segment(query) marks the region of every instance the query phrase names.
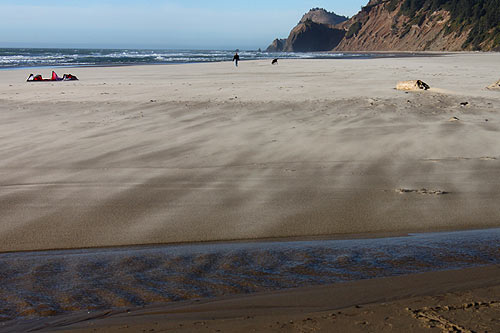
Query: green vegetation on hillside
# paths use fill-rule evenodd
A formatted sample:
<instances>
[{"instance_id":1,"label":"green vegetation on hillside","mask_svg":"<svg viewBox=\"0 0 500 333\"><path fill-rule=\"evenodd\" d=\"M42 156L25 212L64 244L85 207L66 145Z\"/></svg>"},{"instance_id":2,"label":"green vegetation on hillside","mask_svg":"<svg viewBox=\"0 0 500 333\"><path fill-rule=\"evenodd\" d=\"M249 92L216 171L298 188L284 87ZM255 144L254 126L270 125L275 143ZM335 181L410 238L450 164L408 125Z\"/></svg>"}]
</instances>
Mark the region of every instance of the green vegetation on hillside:
<instances>
[{"instance_id":1,"label":"green vegetation on hillside","mask_svg":"<svg viewBox=\"0 0 500 333\"><path fill-rule=\"evenodd\" d=\"M362 23L360 22L355 22L355 23L351 25L346 35L344 36L348 39L354 36L360 31L362 27Z\"/></svg>"},{"instance_id":2,"label":"green vegetation on hillside","mask_svg":"<svg viewBox=\"0 0 500 333\"><path fill-rule=\"evenodd\" d=\"M396 9L398 3L402 1L400 13L408 17L414 18L420 12L431 12L442 9L449 11L451 15L450 24L446 32L461 32L466 26L472 29L463 47L477 50L481 49L481 44L486 41L493 41L492 49L500 47L500 0L390 0L385 7L392 11Z\"/></svg>"}]
</instances>

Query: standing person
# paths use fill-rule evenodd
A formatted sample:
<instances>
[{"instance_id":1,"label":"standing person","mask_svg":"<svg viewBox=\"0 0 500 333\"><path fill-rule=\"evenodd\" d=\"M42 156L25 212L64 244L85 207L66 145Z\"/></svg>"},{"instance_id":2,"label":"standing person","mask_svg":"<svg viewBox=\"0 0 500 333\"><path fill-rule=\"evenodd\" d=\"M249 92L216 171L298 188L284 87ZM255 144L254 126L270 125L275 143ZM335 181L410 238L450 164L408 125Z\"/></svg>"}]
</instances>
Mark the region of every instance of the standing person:
<instances>
[{"instance_id":1,"label":"standing person","mask_svg":"<svg viewBox=\"0 0 500 333\"><path fill-rule=\"evenodd\" d=\"M233 58L234 63L235 61L235 66L238 67L238 63L240 59L240 58L237 52L236 52Z\"/></svg>"}]
</instances>

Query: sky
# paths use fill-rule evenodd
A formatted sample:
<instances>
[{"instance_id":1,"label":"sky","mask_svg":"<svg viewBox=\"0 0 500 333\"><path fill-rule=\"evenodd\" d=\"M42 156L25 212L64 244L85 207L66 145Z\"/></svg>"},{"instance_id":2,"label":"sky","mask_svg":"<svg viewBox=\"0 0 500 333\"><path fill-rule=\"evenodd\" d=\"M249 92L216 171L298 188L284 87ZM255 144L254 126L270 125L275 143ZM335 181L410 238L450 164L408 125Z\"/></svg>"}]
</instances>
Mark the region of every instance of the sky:
<instances>
[{"instance_id":1,"label":"sky","mask_svg":"<svg viewBox=\"0 0 500 333\"><path fill-rule=\"evenodd\" d=\"M192 49L250 49L265 48L276 38L285 38L300 19L309 9L316 7L324 8L340 15L353 16L369 0L328 0L324 1L298 0L254 0L250 1L208 0L0 0L0 47L64 47L137 48Z\"/></svg>"}]
</instances>

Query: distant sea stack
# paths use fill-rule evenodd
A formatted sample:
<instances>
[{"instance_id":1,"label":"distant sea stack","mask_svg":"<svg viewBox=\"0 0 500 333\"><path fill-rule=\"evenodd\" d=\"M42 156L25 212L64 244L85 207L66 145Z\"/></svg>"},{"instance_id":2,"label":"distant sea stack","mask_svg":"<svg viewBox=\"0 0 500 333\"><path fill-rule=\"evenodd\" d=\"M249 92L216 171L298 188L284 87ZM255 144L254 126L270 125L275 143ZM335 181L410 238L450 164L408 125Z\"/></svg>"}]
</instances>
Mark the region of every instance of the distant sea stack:
<instances>
[{"instance_id":1,"label":"distant sea stack","mask_svg":"<svg viewBox=\"0 0 500 333\"><path fill-rule=\"evenodd\" d=\"M286 39L279 39L277 38L267 47L266 52L280 52L284 50L286 42Z\"/></svg>"},{"instance_id":2,"label":"distant sea stack","mask_svg":"<svg viewBox=\"0 0 500 333\"><path fill-rule=\"evenodd\" d=\"M332 25L336 25L343 22L348 20L348 17L338 15L333 12L329 12L322 8L312 8L308 13L304 14L299 23L303 23L309 20L321 24Z\"/></svg>"},{"instance_id":3,"label":"distant sea stack","mask_svg":"<svg viewBox=\"0 0 500 333\"><path fill-rule=\"evenodd\" d=\"M290 52L304 52L325 51L329 51L336 47L341 42L346 32L342 29L337 29L330 25L317 23L309 19L298 24L291 32L286 41L283 51Z\"/></svg>"},{"instance_id":4,"label":"distant sea stack","mask_svg":"<svg viewBox=\"0 0 500 333\"><path fill-rule=\"evenodd\" d=\"M297 26L293 28L287 39L275 39L272 44L268 47L266 51L271 52L278 52L282 51L293 52L301 52L328 51L335 47L340 41L344 34L343 29L335 29L334 26L340 23L347 21L348 17L340 16L321 8L313 8L301 18Z\"/></svg>"},{"instance_id":5,"label":"distant sea stack","mask_svg":"<svg viewBox=\"0 0 500 333\"><path fill-rule=\"evenodd\" d=\"M275 51L322 51L326 50L337 51L458 51L467 50L500 51L500 0L371 0L360 12L351 18L335 23L326 19L326 13L341 17L321 9L314 9L305 15L297 27L293 29L282 48ZM319 29L318 24L324 26ZM306 23L310 21L317 24Z\"/></svg>"}]
</instances>

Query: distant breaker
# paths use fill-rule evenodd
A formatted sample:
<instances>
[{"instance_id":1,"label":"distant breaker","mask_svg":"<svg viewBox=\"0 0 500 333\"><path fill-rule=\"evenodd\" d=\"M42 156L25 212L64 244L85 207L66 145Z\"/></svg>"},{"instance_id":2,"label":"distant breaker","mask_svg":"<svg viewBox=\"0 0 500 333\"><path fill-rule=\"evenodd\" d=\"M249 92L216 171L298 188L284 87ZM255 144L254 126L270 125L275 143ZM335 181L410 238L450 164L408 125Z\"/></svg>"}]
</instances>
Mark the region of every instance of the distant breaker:
<instances>
[{"instance_id":1,"label":"distant breaker","mask_svg":"<svg viewBox=\"0 0 500 333\"><path fill-rule=\"evenodd\" d=\"M411 0L372 0L350 19L328 12L323 9L315 8L306 14L286 39L277 39L268 47L267 51L278 52L353 51L462 51L467 50L500 51L500 22L497 18L498 12L498 0L486 0L479 2L472 0L445 0L438 2L430 0L415 1Z\"/></svg>"}]
</instances>

